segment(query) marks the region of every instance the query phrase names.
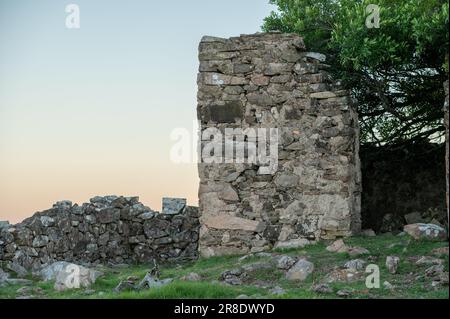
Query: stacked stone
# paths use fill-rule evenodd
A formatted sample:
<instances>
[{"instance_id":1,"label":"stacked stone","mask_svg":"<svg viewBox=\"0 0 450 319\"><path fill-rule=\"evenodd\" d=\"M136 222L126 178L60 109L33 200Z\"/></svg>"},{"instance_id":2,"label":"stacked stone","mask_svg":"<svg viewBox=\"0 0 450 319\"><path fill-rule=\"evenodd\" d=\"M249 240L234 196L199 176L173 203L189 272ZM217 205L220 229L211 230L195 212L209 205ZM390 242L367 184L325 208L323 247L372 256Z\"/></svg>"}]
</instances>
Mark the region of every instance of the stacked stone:
<instances>
[{"instance_id":1,"label":"stacked stone","mask_svg":"<svg viewBox=\"0 0 450 319\"><path fill-rule=\"evenodd\" d=\"M445 101L444 104L444 123L446 130L445 136L446 142L445 141L446 147L446 157L445 155L446 161L446 195L447 217L447 225L449 225L450 224L449 217L449 137L449 85L449 81L448 80L444 82ZM447 62L448 60L448 55L447 57Z\"/></svg>"},{"instance_id":2,"label":"stacked stone","mask_svg":"<svg viewBox=\"0 0 450 319\"><path fill-rule=\"evenodd\" d=\"M186 206L185 201L181 200L183 204L166 209L164 213L158 213L140 203L138 197L107 196L91 198L90 202L79 206L68 201L57 202L51 209L38 213L16 225L5 224L0 230L0 260L13 270L39 270L43 265L58 261L70 261L89 265L131 263L147 263L155 259L160 262L170 262L196 259L199 223L197 207Z\"/></svg>"},{"instance_id":3,"label":"stacked stone","mask_svg":"<svg viewBox=\"0 0 450 319\"><path fill-rule=\"evenodd\" d=\"M278 169L274 174L263 174L259 165L248 163L199 163L200 184L199 195L201 228L199 245L201 254L205 256L244 253L278 247L290 247L303 244L311 240L348 236L360 230L360 167L358 154L359 130L357 116L347 92L341 89L338 83L330 78L324 55L306 51L302 38L295 34L261 33L227 39L204 36L199 46L198 113L202 133L209 128L216 128L223 132L225 128L278 128ZM201 149L210 141L208 137L202 136Z\"/></svg>"}]
</instances>

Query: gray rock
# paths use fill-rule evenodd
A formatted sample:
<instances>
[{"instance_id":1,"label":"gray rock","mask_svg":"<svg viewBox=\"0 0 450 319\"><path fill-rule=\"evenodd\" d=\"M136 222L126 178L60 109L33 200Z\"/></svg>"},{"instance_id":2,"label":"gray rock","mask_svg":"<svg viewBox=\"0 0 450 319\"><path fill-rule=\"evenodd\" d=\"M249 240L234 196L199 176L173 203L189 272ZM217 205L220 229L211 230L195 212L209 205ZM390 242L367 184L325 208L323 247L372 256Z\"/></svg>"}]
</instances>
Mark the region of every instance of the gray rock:
<instances>
[{"instance_id":1,"label":"gray rock","mask_svg":"<svg viewBox=\"0 0 450 319\"><path fill-rule=\"evenodd\" d=\"M44 281L48 281L55 280L58 272L64 271L65 270L67 266L71 265L71 263L63 261L58 261L60 262L55 262L49 265L44 267L39 273L39 277Z\"/></svg>"},{"instance_id":2,"label":"gray rock","mask_svg":"<svg viewBox=\"0 0 450 319\"><path fill-rule=\"evenodd\" d=\"M443 260L441 259L428 256L422 256L421 258L416 261L416 265L439 265L443 264Z\"/></svg>"},{"instance_id":3,"label":"gray rock","mask_svg":"<svg viewBox=\"0 0 450 319\"><path fill-rule=\"evenodd\" d=\"M289 269L295 264L296 260L296 259L286 255L283 255L275 257L276 265L278 269L288 270Z\"/></svg>"},{"instance_id":4,"label":"gray rock","mask_svg":"<svg viewBox=\"0 0 450 319\"><path fill-rule=\"evenodd\" d=\"M326 250L330 252L336 252L340 253L347 252L349 248L344 242L342 239L341 239L334 241L332 244L326 247Z\"/></svg>"},{"instance_id":5,"label":"gray rock","mask_svg":"<svg viewBox=\"0 0 450 319\"><path fill-rule=\"evenodd\" d=\"M32 246L35 247L42 247L46 246L49 242L49 237L44 235L38 235L33 239Z\"/></svg>"},{"instance_id":6,"label":"gray rock","mask_svg":"<svg viewBox=\"0 0 450 319\"><path fill-rule=\"evenodd\" d=\"M0 230L4 228L7 228L11 226L9 222L7 221L0 221Z\"/></svg>"},{"instance_id":7,"label":"gray rock","mask_svg":"<svg viewBox=\"0 0 450 319\"><path fill-rule=\"evenodd\" d=\"M172 215L176 214L180 214L186 205L186 199L182 198L170 198L164 197L162 200L162 213Z\"/></svg>"},{"instance_id":8,"label":"gray rock","mask_svg":"<svg viewBox=\"0 0 450 319\"><path fill-rule=\"evenodd\" d=\"M415 223L417 224L410 224L404 226L404 231L415 239L424 239L443 240L447 240L447 233L444 228L437 225L431 224Z\"/></svg>"},{"instance_id":9,"label":"gray rock","mask_svg":"<svg viewBox=\"0 0 450 319\"><path fill-rule=\"evenodd\" d=\"M300 259L290 268L286 274L286 279L293 281L295 280L302 281L306 280L309 275L314 271L314 264L305 259Z\"/></svg>"},{"instance_id":10,"label":"gray rock","mask_svg":"<svg viewBox=\"0 0 450 319\"><path fill-rule=\"evenodd\" d=\"M143 280L137 285L137 289L148 289L159 288L163 286L167 285L173 281L173 279L171 278L163 279L161 280L153 276L149 273L147 273Z\"/></svg>"},{"instance_id":11,"label":"gray rock","mask_svg":"<svg viewBox=\"0 0 450 319\"><path fill-rule=\"evenodd\" d=\"M22 278L28 276L29 272L22 266L19 263L15 262L11 262L7 264L7 268L13 272L20 278Z\"/></svg>"},{"instance_id":12,"label":"gray rock","mask_svg":"<svg viewBox=\"0 0 450 319\"><path fill-rule=\"evenodd\" d=\"M127 280L123 280L125 281L121 281L113 290L113 292L119 293L120 292L125 291L129 291L136 290L137 289L134 283L134 282L129 281Z\"/></svg>"},{"instance_id":13,"label":"gray rock","mask_svg":"<svg viewBox=\"0 0 450 319\"><path fill-rule=\"evenodd\" d=\"M400 262L400 258L396 256L387 256L386 259L386 266L388 270L391 274L393 274L397 273L398 267Z\"/></svg>"},{"instance_id":14,"label":"gray rock","mask_svg":"<svg viewBox=\"0 0 450 319\"><path fill-rule=\"evenodd\" d=\"M364 260L358 259L354 259L349 261L344 264L344 267L350 270L357 271L362 270L364 267L366 263Z\"/></svg>"},{"instance_id":15,"label":"gray rock","mask_svg":"<svg viewBox=\"0 0 450 319\"><path fill-rule=\"evenodd\" d=\"M304 55L306 57L317 60L321 62L325 62L326 60L326 56L323 54L315 52L305 52Z\"/></svg>"},{"instance_id":16,"label":"gray rock","mask_svg":"<svg viewBox=\"0 0 450 319\"><path fill-rule=\"evenodd\" d=\"M74 264L68 264L59 271L55 273L56 277L54 287L55 290L60 291L64 291L70 289L88 288L95 283L98 278L104 274L98 271Z\"/></svg>"},{"instance_id":17,"label":"gray rock","mask_svg":"<svg viewBox=\"0 0 450 319\"><path fill-rule=\"evenodd\" d=\"M40 219L41 222L44 227L49 227L54 225L55 220L52 218L48 216L41 216Z\"/></svg>"},{"instance_id":18,"label":"gray rock","mask_svg":"<svg viewBox=\"0 0 450 319\"><path fill-rule=\"evenodd\" d=\"M333 293L333 289L327 284L316 284L318 285L314 285L313 288L312 288L314 292L321 294L328 294Z\"/></svg>"}]
</instances>

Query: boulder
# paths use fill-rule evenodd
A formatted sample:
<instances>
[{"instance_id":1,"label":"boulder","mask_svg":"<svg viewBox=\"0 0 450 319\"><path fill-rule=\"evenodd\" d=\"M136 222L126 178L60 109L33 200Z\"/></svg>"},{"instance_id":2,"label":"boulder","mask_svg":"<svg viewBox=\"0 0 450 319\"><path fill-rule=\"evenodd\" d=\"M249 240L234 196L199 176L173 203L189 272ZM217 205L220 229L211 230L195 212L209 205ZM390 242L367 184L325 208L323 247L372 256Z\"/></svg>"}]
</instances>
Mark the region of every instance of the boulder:
<instances>
[{"instance_id":1,"label":"boulder","mask_svg":"<svg viewBox=\"0 0 450 319\"><path fill-rule=\"evenodd\" d=\"M385 263L388 270L391 274L393 274L397 273L398 267L400 262L400 258L396 256L387 256L386 259L386 263Z\"/></svg>"},{"instance_id":2,"label":"boulder","mask_svg":"<svg viewBox=\"0 0 450 319\"><path fill-rule=\"evenodd\" d=\"M418 223L414 224L409 224L404 226L404 231L415 239L424 239L443 240L447 240L447 233L444 228L437 225L431 224Z\"/></svg>"},{"instance_id":3,"label":"boulder","mask_svg":"<svg viewBox=\"0 0 450 319\"><path fill-rule=\"evenodd\" d=\"M340 253L347 252L349 248L344 242L342 239L341 239L334 241L332 244L326 247L326 250L330 252L336 252Z\"/></svg>"},{"instance_id":4,"label":"boulder","mask_svg":"<svg viewBox=\"0 0 450 319\"><path fill-rule=\"evenodd\" d=\"M309 275L314 271L314 264L305 259L300 259L290 268L286 274L286 279L293 281L302 281L306 280Z\"/></svg>"},{"instance_id":5,"label":"boulder","mask_svg":"<svg viewBox=\"0 0 450 319\"><path fill-rule=\"evenodd\" d=\"M98 278L103 275L102 272L64 261L60 261L51 264L45 267L39 272L39 276L45 281L55 280L54 288L58 291L63 291L69 289L75 289L83 287L86 288L90 287Z\"/></svg>"},{"instance_id":6,"label":"boulder","mask_svg":"<svg viewBox=\"0 0 450 319\"><path fill-rule=\"evenodd\" d=\"M344 266L347 269L355 271L358 271L363 269L366 263L364 260L358 259L354 259L345 263Z\"/></svg>"},{"instance_id":7,"label":"boulder","mask_svg":"<svg viewBox=\"0 0 450 319\"><path fill-rule=\"evenodd\" d=\"M11 262L7 264L7 268L11 271L13 272L20 278L26 277L29 273L23 266L16 262Z\"/></svg>"},{"instance_id":8,"label":"boulder","mask_svg":"<svg viewBox=\"0 0 450 319\"><path fill-rule=\"evenodd\" d=\"M160 279L150 273L147 273L145 277L142 280L137 286L137 289L146 289L159 288L163 286L167 285L173 281L173 279L171 278L164 279Z\"/></svg>"},{"instance_id":9,"label":"boulder","mask_svg":"<svg viewBox=\"0 0 450 319\"><path fill-rule=\"evenodd\" d=\"M54 289L58 291L64 291L68 289L78 289L82 287L84 288L88 288L96 282L97 278L103 274L101 272L87 268L74 264L69 264L62 270L56 273L56 278L54 286Z\"/></svg>"},{"instance_id":10,"label":"boulder","mask_svg":"<svg viewBox=\"0 0 450 319\"><path fill-rule=\"evenodd\" d=\"M287 270L289 269L295 264L296 260L296 259L286 255L276 256L275 259L276 265L278 269Z\"/></svg>"}]
</instances>

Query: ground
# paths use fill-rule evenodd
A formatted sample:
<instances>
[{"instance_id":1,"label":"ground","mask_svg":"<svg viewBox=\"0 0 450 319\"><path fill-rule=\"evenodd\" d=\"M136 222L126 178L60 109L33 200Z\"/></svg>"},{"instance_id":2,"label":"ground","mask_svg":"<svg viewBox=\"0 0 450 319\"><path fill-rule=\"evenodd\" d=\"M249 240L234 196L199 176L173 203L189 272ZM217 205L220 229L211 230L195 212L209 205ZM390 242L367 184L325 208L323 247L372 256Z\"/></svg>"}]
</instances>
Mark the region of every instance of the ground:
<instances>
[{"instance_id":1,"label":"ground","mask_svg":"<svg viewBox=\"0 0 450 319\"><path fill-rule=\"evenodd\" d=\"M303 282L287 280L283 271L276 268L272 271L256 270L251 273L251 278L240 285L229 285L220 281L220 277L223 272L240 266L268 261L272 257L250 257L242 260L240 256L214 257L207 259L201 259L193 263L180 265L160 265L161 278L174 278L173 282L163 287L134 291L113 292L119 282L131 276L136 276L142 279L149 270L152 265L136 265L123 268L103 268L104 274L91 288L58 292L53 289L53 282L41 282L34 278L32 288L21 289L23 285L12 285L0 288L0 298L16 298L24 295L32 295L36 298L104 298L108 299L121 298L236 298L243 295L253 298L341 298L337 292L342 289L350 292L350 298L449 298L448 282L435 288L431 287L432 279L424 275L429 265L416 265L415 261L421 256L430 256L442 259L445 271L448 272L448 255L433 255L432 250L441 247L448 247L448 242L417 241L407 236L382 235L374 237L356 237L343 240L347 245L363 247L369 250L369 254L356 257L379 266L381 287L368 289L365 284L365 279L350 283L332 283L328 285L334 291L329 293L317 293L312 287L323 281L326 275L335 267L343 266L346 261L357 258L344 253L329 252L325 249L330 242L323 242L300 249L277 251L278 253L296 257L305 257L315 265L315 271ZM385 266L386 256L393 255L400 257L398 273L390 274ZM184 281L181 277L193 272L201 276L201 281ZM273 294L269 291L276 286L283 288L284 294ZM386 281L393 285L394 289L387 288L382 284Z\"/></svg>"}]
</instances>

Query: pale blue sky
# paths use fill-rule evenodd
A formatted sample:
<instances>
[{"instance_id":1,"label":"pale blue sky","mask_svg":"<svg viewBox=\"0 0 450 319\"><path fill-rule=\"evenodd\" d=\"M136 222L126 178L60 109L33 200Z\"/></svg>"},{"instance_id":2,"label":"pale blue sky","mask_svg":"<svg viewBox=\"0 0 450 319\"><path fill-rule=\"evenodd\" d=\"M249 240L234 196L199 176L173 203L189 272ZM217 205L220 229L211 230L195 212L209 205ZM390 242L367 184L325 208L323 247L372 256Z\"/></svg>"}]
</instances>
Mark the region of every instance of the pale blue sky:
<instances>
[{"instance_id":1,"label":"pale blue sky","mask_svg":"<svg viewBox=\"0 0 450 319\"><path fill-rule=\"evenodd\" d=\"M194 205L197 199L197 174L195 165L176 165L169 162L169 150L172 145L169 134L174 127L191 128L196 116L196 76L198 67L197 50L199 41L203 35L226 37L259 31L264 17L274 8L265 0L256 0L128 1L85 0L71 1L49 0L0 0L0 219L18 220L37 211L51 206L54 201L66 199L82 202L95 195L110 194L139 195L142 201L159 210L161 196L184 196ZM65 6L71 2L80 6L81 29L67 29Z\"/></svg>"}]
</instances>

